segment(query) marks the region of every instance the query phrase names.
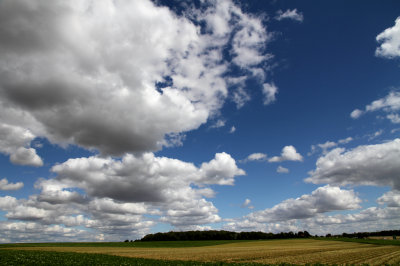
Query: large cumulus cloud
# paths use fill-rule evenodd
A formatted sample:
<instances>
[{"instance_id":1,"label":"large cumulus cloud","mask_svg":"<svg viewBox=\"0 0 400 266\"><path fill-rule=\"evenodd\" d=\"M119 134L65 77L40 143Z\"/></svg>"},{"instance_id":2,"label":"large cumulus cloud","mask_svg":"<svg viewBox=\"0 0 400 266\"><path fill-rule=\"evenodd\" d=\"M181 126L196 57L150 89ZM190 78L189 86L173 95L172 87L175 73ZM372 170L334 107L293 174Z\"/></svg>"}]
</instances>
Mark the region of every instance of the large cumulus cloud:
<instances>
[{"instance_id":1,"label":"large cumulus cloud","mask_svg":"<svg viewBox=\"0 0 400 266\"><path fill-rule=\"evenodd\" d=\"M233 185L235 178L246 173L237 167L235 160L228 153L217 153L213 159L208 162L203 163L198 167L191 163L164 157L156 157L152 152L135 156L130 154L126 155L121 159L96 157L71 159L61 164L55 165L52 169L56 176L50 179L39 179L34 186L41 192L37 195L32 195L27 199L18 199L8 196L0 197L0 209L6 212L5 217L13 221L34 222L41 225L63 225L69 227L75 227L79 226L93 229L102 234L109 240L117 240L127 236L140 237L149 232L151 227L158 222L166 223L177 229L189 229L221 221L217 208L207 198L215 196L215 192L208 186L213 185Z\"/></svg>"},{"instance_id":2,"label":"large cumulus cloud","mask_svg":"<svg viewBox=\"0 0 400 266\"><path fill-rule=\"evenodd\" d=\"M353 190L346 190L338 187L326 185L315 190L310 194L301 195L301 197L288 199L270 208L259 211L253 212L241 218L230 221L223 226L227 229L241 231L247 231L258 230L278 232L303 229L305 227L298 224L300 222L316 218L323 214L340 210L350 210L360 208L361 199L356 194Z\"/></svg>"},{"instance_id":3,"label":"large cumulus cloud","mask_svg":"<svg viewBox=\"0 0 400 266\"><path fill-rule=\"evenodd\" d=\"M377 56L389 58L393 58L398 57L400 56L400 17L397 17L395 21L395 25L392 27L386 29L376 37L376 39L380 44L380 46L376 49L375 54Z\"/></svg>"},{"instance_id":4,"label":"large cumulus cloud","mask_svg":"<svg viewBox=\"0 0 400 266\"><path fill-rule=\"evenodd\" d=\"M56 144L76 144L86 148L95 148L104 154L121 155L127 152L156 150L172 141L182 133L197 128L219 110L228 95L227 81L230 67L234 63L251 76L257 76L260 83L265 82L265 72L259 65L271 58L264 52L269 36L260 19L246 14L230 1L203 2L204 8L190 12L190 19L183 15L179 16L166 7L158 6L147 0L129 1L40 1L5 0L0 2L0 121L29 129L33 135L45 137ZM18 164L22 159L34 156L32 149L14 159ZM226 47L231 47L232 61L227 61L224 55Z\"/></svg>"},{"instance_id":5,"label":"large cumulus cloud","mask_svg":"<svg viewBox=\"0 0 400 266\"><path fill-rule=\"evenodd\" d=\"M10 155L10 161L14 164L22 165L39 166L43 166L43 161L37 154L35 149L30 147L31 142L35 137L29 130L24 128L3 123L2 124L0 120L0 153Z\"/></svg>"},{"instance_id":6,"label":"large cumulus cloud","mask_svg":"<svg viewBox=\"0 0 400 266\"><path fill-rule=\"evenodd\" d=\"M389 186L396 190L400 190L400 165L399 161L400 155L400 139L396 139L382 144L368 145L363 145L347 151L343 148L334 149L318 159L316 165L316 169L310 172L310 176L304 181L317 184L324 183L340 185L364 185Z\"/></svg>"}]
</instances>

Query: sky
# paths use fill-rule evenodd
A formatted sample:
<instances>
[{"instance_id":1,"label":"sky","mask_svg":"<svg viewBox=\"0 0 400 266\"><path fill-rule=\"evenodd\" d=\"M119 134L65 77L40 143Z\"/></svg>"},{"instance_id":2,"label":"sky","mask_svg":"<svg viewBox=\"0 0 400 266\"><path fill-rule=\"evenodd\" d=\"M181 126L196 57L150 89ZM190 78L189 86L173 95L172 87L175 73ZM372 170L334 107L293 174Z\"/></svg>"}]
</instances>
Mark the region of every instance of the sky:
<instances>
[{"instance_id":1,"label":"sky","mask_svg":"<svg viewBox=\"0 0 400 266\"><path fill-rule=\"evenodd\" d=\"M251 1L213 0L191 1L109 0L89 1L0 0L0 242L103 241L118 241L139 239L148 233L193 230L215 230L281 232L306 230L313 235L335 234L399 229L400 207L400 1L378 1Z\"/></svg>"}]
</instances>

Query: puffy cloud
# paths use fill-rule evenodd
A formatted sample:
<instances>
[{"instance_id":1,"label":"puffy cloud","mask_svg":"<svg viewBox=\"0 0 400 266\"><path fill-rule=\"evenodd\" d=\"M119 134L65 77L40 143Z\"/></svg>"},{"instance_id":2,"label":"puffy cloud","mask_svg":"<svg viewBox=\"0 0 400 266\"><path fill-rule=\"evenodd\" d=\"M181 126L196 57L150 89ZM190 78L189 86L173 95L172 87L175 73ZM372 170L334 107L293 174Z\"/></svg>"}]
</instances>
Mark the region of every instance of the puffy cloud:
<instances>
[{"instance_id":1,"label":"puffy cloud","mask_svg":"<svg viewBox=\"0 0 400 266\"><path fill-rule=\"evenodd\" d=\"M388 207L400 207L400 191L389 191L381 196L381 197L377 199L377 202L380 204L387 204Z\"/></svg>"},{"instance_id":2,"label":"puffy cloud","mask_svg":"<svg viewBox=\"0 0 400 266\"><path fill-rule=\"evenodd\" d=\"M53 241L57 242L72 241L76 242L77 241L93 241L93 235L92 233L82 229L71 228L67 228L59 225L54 225L50 226L37 223L33 222L17 222L1 221L0 224L0 242L6 243L25 242L48 242L50 238Z\"/></svg>"},{"instance_id":3,"label":"puffy cloud","mask_svg":"<svg viewBox=\"0 0 400 266\"><path fill-rule=\"evenodd\" d=\"M372 134L368 134L365 136L368 136L368 140L370 141L380 136L385 131L381 130L379 130L377 131Z\"/></svg>"},{"instance_id":4,"label":"puffy cloud","mask_svg":"<svg viewBox=\"0 0 400 266\"><path fill-rule=\"evenodd\" d=\"M254 207L255 206L251 205L251 200L247 198L246 198L244 202L242 203L241 208L245 208L254 209Z\"/></svg>"},{"instance_id":5,"label":"puffy cloud","mask_svg":"<svg viewBox=\"0 0 400 266\"><path fill-rule=\"evenodd\" d=\"M204 1L200 9L187 11L179 15L164 7L158 6L147 0L117 2L109 0L93 3L89 0L78 2L5 0L0 3L0 122L28 129L33 135L48 138L51 142L63 145L72 144L99 150L102 154L121 155L127 152L140 152L159 149L168 144L169 137L198 128L220 109L228 94L229 68L236 63L249 77L258 75L263 83L265 74L257 65L267 61L270 56L265 54L265 45L270 38L260 18L243 13L232 1ZM224 53L226 47L231 47L232 61L225 60ZM16 162L22 162L17 155ZM35 166L39 162L35 156Z\"/></svg>"},{"instance_id":6,"label":"puffy cloud","mask_svg":"<svg viewBox=\"0 0 400 266\"><path fill-rule=\"evenodd\" d=\"M85 190L90 197L107 197L128 202L152 202L175 201L185 200L184 196L188 193L196 193L188 186L192 183L200 185L212 184L227 185L232 185L234 181L234 176L246 174L245 172L237 167L235 161L229 154L223 153L218 153L213 160L207 163L203 163L199 169L192 164L177 160L164 157L156 157L151 153L147 153L137 157L130 154L123 157L121 161L108 158L93 157L87 158L71 159L62 164L53 167L52 171L57 173L57 180L67 185L71 185Z\"/></svg>"},{"instance_id":7,"label":"puffy cloud","mask_svg":"<svg viewBox=\"0 0 400 266\"><path fill-rule=\"evenodd\" d=\"M215 193L208 185L232 185L236 176L246 173L237 167L235 160L227 153L217 153L213 159L196 167L194 164L164 157L156 157L151 152L140 155L127 154L122 158L103 158L95 156L87 158L71 159L61 164L53 166L52 171L57 175L50 179L39 179L34 186L41 192L37 195L32 195L27 199L18 199L8 196L0 198L0 209L6 211L5 217L10 220L30 222L34 222L35 226L46 225L58 225L73 228L82 228L91 229L107 240L120 240L125 237L138 238L149 232L157 221L168 223L179 230L183 230L200 227L210 223L221 222L217 208L204 198L214 197ZM0 232L0 238L6 238L10 236Z\"/></svg>"},{"instance_id":8,"label":"puffy cloud","mask_svg":"<svg viewBox=\"0 0 400 266\"><path fill-rule=\"evenodd\" d=\"M387 112L400 110L400 92L391 91L386 97L374 101L370 104L366 106L365 110L368 112L380 110L382 109Z\"/></svg>"},{"instance_id":9,"label":"puffy cloud","mask_svg":"<svg viewBox=\"0 0 400 266\"><path fill-rule=\"evenodd\" d=\"M325 141L327 142L315 145L312 145L311 148L311 152L307 154L309 155L309 156L317 152L319 148L321 151L322 149L322 154L326 154L331 148L336 147L340 144L346 144L352 141L353 141L353 139L352 137L348 137L348 138L338 140L337 142L329 141Z\"/></svg>"},{"instance_id":10,"label":"puffy cloud","mask_svg":"<svg viewBox=\"0 0 400 266\"><path fill-rule=\"evenodd\" d=\"M225 153L217 153L214 159L207 163L202 163L200 170L200 178L196 183L201 185L204 184L232 185L234 184L234 177L236 176L245 175L245 172L237 167L235 161L229 154Z\"/></svg>"},{"instance_id":11,"label":"puffy cloud","mask_svg":"<svg viewBox=\"0 0 400 266\"><path fill-rule=\"evenodd\" d=\"M350 115L352 117L350 118L356 119L360 117L364 112L363 111L359 109L356 109L352 111Z\"/></svg>"},{"instance_id":12,"label":"puffy cloud","mask_svg":"<svg viewBox=\"0 0 400 266\"><path fill-rule=\"evenodd\" d=\"M277 173L289 173L290 172L289 169L286 168L281 166L278 166L277 171L276 169Z\"/></svg>"},{"instance_id":13,"label":"puffy cloud","mask_svg":"<svg viewBox=\"0 0 400 266\"><path fill-rule=\"evenodd\" d=\"M385 29L385 30L376 37L377 42L381 43L381 45L376 49L375 54L377 56L389 58L394 58L400 56L400 17L399 17L395 20L395 24L393 27Z\"/></svg>"},{"instance_id":14,"label":"puffy cloud","mask_svg":"<svg viewBox=\"0 0 400 266\"><path fill-rule=\"evenodd\" d=\"M268 209L250 214L247 218L260 222L268 222L285 221L293 219L303 219L313 217L320 213L324 213L337 210L346 210L359 208L360 199L358 198L353 190L345 190L327 185L326 186L317 188L311 194L307 194L295 199L289 199L282 202L269 209Z\"/></svg>"},{"instance_id":15,"label":"puffy cloud","mask_svg":"<svg viewBox=\"0 0 400 266\"><path fill-rule=\"evenodd\" d=\"M317 144L317 146L321 149L323 154L326 154L328 150L332 148L337 146L337 143L331 141L327 141L327 142L321 144ZM310 148L313 150L315 150L316 149L314 145Z\"/></svg>"},{"instance_id":16,"label":"puffy cloud","mask_svg":"<svg viewBox=\"0 0 400 266\"><path fill-rule=\"evenodd\" d=\"M379 111L381 110L387 113L388 113L386 117L393 123L400 123L399 117L397 113L400 109L400 92L396 91L391 91L388 95L384 97L374 101L370 104L365 107L365 111L360 110L356 109L351 113L351 117L355 119L359 118L362 114L369 112Z\"/></svg>"},{"instance_id":17,"label":"puffy cloud","mask_svg":"<svg viewBox=\"0 0 400 266\"><path fill-rule=\"evenodd\" d=\"M141 214L150 213L145 204L143 203L120 203L113 200L109 198L96 198L90 202L89 207L91 209L99 212L121 214Z\"/></svg>"},{"instance_id":18,"label":"puffy cloud","mask_svg":"<svg viewBox=\"0 0 400 266\"><path fill-rule=\"evenodd\" d=\"M229 132L229 133L233 134L236 130L236 127L234 126L232 126Z\"/></svg>"},{"instance_id":19,"label":"puffy cloud","mask_svg":"<svg viewBox=\"0 0 400 266\"><path fill-rule=\"evenodd\" d=\"M310 194L306 194L296 199L288 199L278 204L271 208L251 213L241 218L228 221L223 227L225 230L246 231L256 231L277 232L290 231L309 230L311 229L316 231L318 227L316 224L317 219L327 218L321 214L338 210L347 210L360 208L361 199L357 197L356 193L352 190L345 190L338 187L333 187L328 185L323 187L319 187Z\"/></svg>"},{"instance_id":20,"label":"puffy cloud","mask_svg":"<svg viewBox=\"0 0 400 266\"><path fill-rule=\"evenodd\" d=\"M300 22L302 22L304 18L302 13L297 11L297 9L295 9L291 10L289 9L284 12L281 10L279 10L276 12L277 14L275 18L276 20L280 21L284 19L289 19L294 20Z\"/></svg>"},{"instance_id":21,"label":"puffy cloud","mask_svg":"<svg viewBox=\"0 0 400 266\"><path fill-rule=\"evenodd\" d=\"M36 154L36 150L32 148L27 148L35 137L30 131L21 127L0 123L0 152L10 155L10 161L15 164L22 165L38 166L42 166L43 162L41 158Z\"/></svg>"},{"instance_id":22,"label":"puffy cloud","mask_svg":"<svg viewBox=\"0 0 400 266\"><path fill-rule=\"evenodd\" d=\"M13 208L18 205L16 204L18 203L16 198L10 196L6 196L4 197L0 197L0 209L4 210L8 210Z\"/></svg>"},{"instance_id":23,"label":"puffy cloud","mask_svg":"<svg viewBox=\"0 0 400 266\"><path fill-rule=\"evenodd\" d=\"M340 144L346 144L354 140L353 139L352 137L348 137L344 139L341 139L337 142Z\"/></svg>"},{"instance_id":24,"label":"puffy cloud","mask_svg":"<svg viewBox=\"0 0 400 266\"><path fill-rule=\"evenodd\" d=\"M315 170L310 172L310 176L304 180L316 184L325 183L339 185L348 185L346 184L363 185L392 186L395 189L400 189L400 166L399 162L400 154L400 138L395 140L380 144L359 146L351 150L347 151L343 148L338 148L331 151L317 160Z\"/></svg>"},{"instance_id":25,"label":"puffy cloud","mask_svg":"<svg viewBox=\"0 0 400 266\"><path fill-rule=\"evenodd\" d=\"M11 154L10 159L11 162L15 164L22 165L39 166L43 166L43 162L41 158L36 154L36 150L32 148L25 148L21 147L17 149L15 153Z\"/></svg>"},{"instance_id":26,"label":"puffy cloud","mask_svg":"<svg viewBox=\"0 0 400 266\"><path fill-rule=\"evenodd\" d=\"M398 221L400 218L400 208L396 207L387 207L385 208L371 207L356 213L352 213L344 215L343 214L339 214L328 216L321 215L314 218L304 220L303 226L309 228L313 233L323 235L329 232L336 234L340 234L344 232L350 233L359 232L361 227L363 232L368 231L370 232L382 230L382 228L392 228L394 229L398 227Z\"/></svg>"},{"instance_id":27,"label":"puffy cloud","mask_svg":"<svg viewBox=\"0 0 400 266\"><path fill-rule=\"evenodd\" d=\"M160 219L161 222L165 222L170 224L174 226L180 230L186 230L198 225L220 222L221 220L217 213L218 211L212 203L202 199L194 201L192 200L183 201L179 202L178 201L168 205L168 207L164 214Z\"/></svg>"},{"instance_id":28,"label":"puffy cloud","mask_svg":"<svg viewBox=\"0 0 400 266\"><path fill-rule=\"evenodd\" d=\"M243 88L240 87L234 91L233 94L232 98L236 105L237 109L239 109L243 107L249 100L250 102L251 97L250 96Z\"/></svg>"},{"instance_id":29,"label":"puffy cloud","mask_svg":"<svg viewBox=\"0 0 400 266\"><path fill-rule=\"evenodd\" d=\"M399 114L388 114L387 117L392 123L396 124L400 124L400 118Z\"/></svg>"},{"instance_id":30,"label":"puffy cloud","mask_svg":"<svg viewBox=\"0 0 400 266\"><path fill-rule=\"evenodd\" d=\"M297 152L294 146L288 145L290 146L285 146L282 150L281 156L274 156L267 161L272 162L293 161L302 161L303 159L302 155Z\"/></svg>"},{"instance_id":31,"label":"puffy cloud","mask_svg":"<svg viewBox=\"0 0 400 266\"><path fill-rule=\"evenodd\" d=\"M278 91L278 89L275 85L274 83L268 84L270 83L267 83L263 84L264 104L265 105L267 105L275 101L276 99L276 95Z\"/></svg>"},{"instance_id":32,"label":"puffy cloud","mask_svg":"<svg viewBox=\"0 0 400 266\"><path fill-rule=\"evenodd\" d=\"M21 182L13 183L9 183L7 179L5 178L4 178L0 180L0 190L18 190L20 189L25 185Z\"/></svg>"},{"instance_id":33,"label":"puffy cloud","mask_svg":"<svg viewBox=\"0 0 400 266\"><path fill-rule=\"evenodd\" d=\"M35 183L35 188L42 190L38 198L39 201L46 202L52 204L75 203L86 203L87 199L82 195L76 191L72 191L68 190L68 186L57 180L53 179L46 180L44 179L40 179Z\"/></svg>"},{"instance_id":34,"label":"puffy cloud","mask_svg":"<svg viewBox=\"0 0 400 266\"><path fill-rule=\"evenodd\" d=\"M39 230L31 233L41 235L40 229L45 226L49 228L56 227L68 228L67 232L85 232L86 241L93 241L95 237L92 233L82 230L82 227L96 231L100 234L106 234L107 240L113 241L120 240L124 236L140 237L149 232L154 223L143 216L144 211L148 214L155 214L156 212L145 208L143 203L123 203L115 201L111 199L88 199L84 202L74 201L59 192L60 199L54 201L55 193L52 194L53 198L50 200L43 196L50 190L55 191L55 184L50 184L53 188L45 188L46 184L41 185L47 192L42 191L41 195L32 195L28 200L22 199L18 200L12 197L0 197L0 208L8 212L4 216L10 220L21 221L25 222L12 223L17 225L28 224ZM70 241L75 239L69 239L70 234L63 235L63 231L56 237L63 241ZM12 236L20 242L26 240L22 231L20 235ZM10 237L9 233L14 231L12 229L0 233L0 237ZM39 236L33 236L32 239L37 239ZM41 179L41 183L46 182Z\"/></svg>"},{"instance_id":35,"label":"puffy cloud","mask_svg":"<svg viewBox=\"0 0 400 266\"><path fill-rule=\"evenodd\" d=\"M262 161L267 160L267 154L261 153L255 153L248 155L248 157L244 160L243 160L244 162L251 161Z\"/></svg>"},{"instance_id":36,"label":"puffy cloud","mask_svg":"<svg viewBox=\"0 0 400 266\"><path fill-rule=\"evenodd\" d=\"M214 124L209 127L213 128L220 128L225 126L226 121L221 119L220 119L218 120L214 123Z\"/></svg>"},{"instance_id":37,"label":"puffy cloud","mask_svg":"<svg viewBox=\"0 0 400 266\"><path fill-rule=\"evenodd\" d=\"M233 62L239 66L246 69L246 68L253 71L257 71L259 69L252 67L255 67L262 62L266 60L270 59L271 55L266 55L261 52L265 49L266 41L270 38L264 28L260 20L253 17L247 16L245 18L241 12L236 13L242 16L240 23L243 27L239 30L238 30L233 38L232 45L233 47L232 52L233 58Z\"/></svg>"}]
</instances>

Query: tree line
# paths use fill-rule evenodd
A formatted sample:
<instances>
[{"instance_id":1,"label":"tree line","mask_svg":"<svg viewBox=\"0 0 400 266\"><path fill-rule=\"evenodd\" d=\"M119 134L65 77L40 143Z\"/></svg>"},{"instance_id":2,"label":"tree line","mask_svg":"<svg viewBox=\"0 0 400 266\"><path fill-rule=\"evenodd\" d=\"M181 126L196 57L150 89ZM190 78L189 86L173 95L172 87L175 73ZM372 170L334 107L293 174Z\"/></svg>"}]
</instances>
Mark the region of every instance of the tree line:
<instances>
[{"instance_id":1,"label":"tree line","mask_svg":"<svg viewBox=\"0 0 400 266\"><path fill-rule=\"evenodd\" d=\"M210 230L206 231L187 231L177 232L173 231L162 233L149 234L143 237L140 241L182 241L213 240L249 240L272 239L278 239L301 238L307 238L311 236L307 231L301 231L296 233L292 232L283 232L275 234L271 233L259 232L235 232L220 230Z\"/></svg>"},{"instance_id":2,"label":"tree line","mask_svg":"<svg viewBox=\"0 0 400 266\"><path fill-rule=\"evenodd\" d=\"M344 233L341 235L340 235L341 237L354 238L366 238L372 236L391 236L395 237L396 236L400 236L400 230L383 230L385 231L373 232L366 232L348 233Z\"/></svg>"},{"instance_id":3,"label":"tree line","mask_svg":"<svg viewBox=\"0 0 400 266\"><path fill-rule=\"evenodd\" d=\"M312 236L306 231L292 232L268 233L257 231L259 232L234 232L222 230L210 230L206 231L173 231L162 233L149 234L137 241L186 241L209 240L250 240L273 239L307 238ZM326 237L334 237L357 238L366 238L372 236L391 236L395 238L395 236L400 236L400 230L383 230L385 231L369 232L364 232L344 233L340 235L333 235L329 233L324 236Z\"/></svg>"}]
</instances>

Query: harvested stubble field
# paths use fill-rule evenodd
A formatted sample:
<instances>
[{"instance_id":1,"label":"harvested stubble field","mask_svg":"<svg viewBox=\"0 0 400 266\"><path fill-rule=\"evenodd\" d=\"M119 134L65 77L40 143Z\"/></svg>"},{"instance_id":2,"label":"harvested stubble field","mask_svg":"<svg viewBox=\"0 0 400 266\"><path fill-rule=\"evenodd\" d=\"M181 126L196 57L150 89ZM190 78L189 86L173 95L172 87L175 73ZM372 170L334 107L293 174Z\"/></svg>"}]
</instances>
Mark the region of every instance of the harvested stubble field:
<instances>
[{"instance_id":1,"label":"harvested stubble field","mask_svg":"<svg viewBox=\"0 0 400 266\"><path fill-rule=\"evenodd\" d=\"M55 246L49 247L42 246L38 247L13 247L10 249L44 251L69 252L114 255L135 258L142 258L162 260L176 260L210 262L228 262L278 264L282 263L305 264L309 263L314 264L318 263L329 264L363 264L365 263L373 265L392 264L400 265L400 246L366 244L336 241L323 241L311 239L293 239L289 240L255 241L233 243L209 246L176 248L161 247L109 247L105 246L91 247L71 247L65 246L59 247Z\"/></svg>"}]
</instances>

